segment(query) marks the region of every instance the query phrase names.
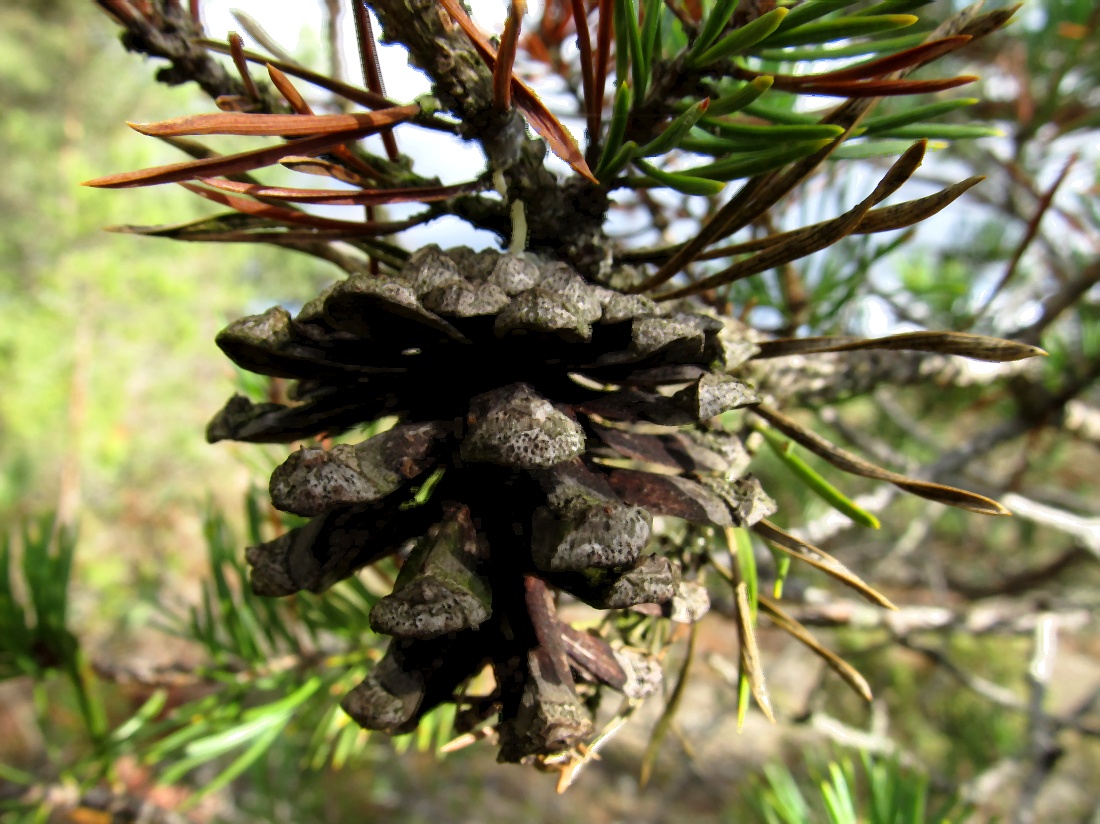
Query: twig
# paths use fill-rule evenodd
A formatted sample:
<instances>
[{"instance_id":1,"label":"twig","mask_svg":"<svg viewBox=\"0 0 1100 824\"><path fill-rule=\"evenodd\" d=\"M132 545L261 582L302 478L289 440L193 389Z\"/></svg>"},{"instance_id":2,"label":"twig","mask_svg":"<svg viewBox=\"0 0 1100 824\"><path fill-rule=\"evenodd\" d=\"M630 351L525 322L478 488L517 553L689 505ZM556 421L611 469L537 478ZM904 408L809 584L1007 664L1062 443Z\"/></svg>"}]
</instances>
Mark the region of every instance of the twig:
<instances>
[{"instance_id":1,"label":"twig","mask_svg":"<svg viewBox=\"0 0 1100 824\"><path fill-rule=\"evenodd\" d=\"M1067 402L1063 424L1064 429L1077 438L1100 447L1100 409L1079 400Z\"/></svg>"},{"instance_id":2,"label":"twig","mask_svg":"<svg viewBox=\"0 0 1100 824\"><path fill-rule=\"evenodd\" d=\"M885 611L871 605L847 599L814 604L788 605L787 610L793 619L806 626L829 627L846 627L862 630L888 630L899 640L915 634L930 632L961 632L970 635L1019 635L1032 633L1038 620L1031 603L1019 600L1001 600L991 603L981 603L962 608L952 608L932 606L901 606L895 611ZM1067 607L1059 611L1050 613L1064 631L1080 631L1092 625L1090 609Z\"/></svg>"},{"instance_id":3,"label":"twig","mask_svg":"<svg viewBox=\"0 0 1100 824\"><path fill-rule=\"evenodd\" d=\"M1056 740L1056 729L1044 711L1043 706L1053 669L1057 646L1057 623L1049 616L1043 616L1036 626L1033 659L1028 673L1029 695L1028 709L1029 717L1029 743L1030 769L1025 779L1015 809L1014 824L1033 824L1036 820L1036 802L1042 787L1064 752Z\"/></svg>"},{"instance_id":4,"label":"twig","mask_svg":"<svg viewBox=\"0 0 1100 824\"><path fill-rule=\"evenodd\" d=\"M178 4L165 4L155 20L151 20L118 3L99 0L99 5L126 27L123 42L127 49L170 61L170 66L160 69L156 76L157 80L168 85L177 85L194 80L212 100L223 96L240 97L246 94L243 83L235 78L201 46L196 42L201 36L188 11ZM278 111L278 102L276 97L263 91L264 111ZM120 9L128 9L125 14L120 13Z\"/></svg>"},{"instance_id":5,"label":"twig","mask_svg":"<svg viewBox=\"0 0 1100 824\"><path fill-rule=\"evenodd\" d=\"M1047 563L1003 576L994 582L979 585L966 582L954 577L949 577L948 582L951 590L969 599L974 600L999 596L1013 596L1025 594L1041 586L1060 575L1067 570L1091 558L1092 554L1080 544L1075 544Z\"/></svg>"},{"instance_id":6,"label":"twig","mask_svg":"<svg viewBox=\"0 0 1100 824\"><path fill-rule=\"evenodd\" d=\"M670 10L680 23L684 31L690 39L694 39L697 35L699 27L698 23L692 19L684 8L675 0L664 0L665 6Z\"/></svg>"},{"instance_id":7,"label":"twig","mask_svg":"<svg viewBox=\"0 0 1100 824\"><path fill-rule=\"evenodd\" d=\"M1071 729L1080 734L1092 737L1100 737L1100 728L1085 723L1075 716L1058 716L1047 714L1042 708L1042 700L1045 695L1046 681L1040 690L1035 688L1033 676L1029 675L1029 682L1033 683L1030 700L1025 701L1010 690L979 676L973 675L957 664L947 655L940 650L922 645L907 638L900 638L897 642L903 647L924 655L974 693L996 705L1014 711L1028 713L1033 724L1045 725L1051 732L1062 729ZM1043 619L1048 616L1037 616L1034 632L1046 635L1056 623L1044 624ZM1036 670L1034 662L1031 669Z\"/></svg>"},{"instance_id":8,"label":"twig","mask_svg":"<svg viewBox=\"0 0 1100 824\"><path fill-rule=\"evenodd\" d=\"M900 472L916 472L917 464L911 458L897 451L884 441L870 435L867 431L850 426L833 407L824 407L818 411L818 417L850 443L872 456L876 461L896 467Z\"/></svg>"},{"instance_id":9,"label":"twig","mask_svg":"<svg viewBox=\"0 0 1100 824\"><path fill-rule=\"evenodd\" d=\"M1027 225L1024 236L1014 252L1002 276L983 305L976 310L969 320L962 328L966 329L972 326L989 309L1000 293L1011 281L1023 256L1037 235L1041 221L1048 211L1057 192L1079 158L1074 153L1065 163L1060 173L1050 187L1042 195Z\"/></svg>"},{"instance_id":10,"label":"twig","mask_svg":"<svg viewBox=\"0 0 1100 824\"><path fill-rule=\"evenodd\" d=\"M288 52L284 50L254 18L239 9L233 9L231 14L244 31L263 48L278 59L286 63L296 63L295 58Z\"/></svg>"},{"instance_id":11,"label":"twig","mask_svg":"<svg viewBox=\"0 0 1100 824\"><path fill-rule=\"evenodd\" d=\"M1100 258L1097 258L1082 270L1078 276L1068 281L1056 292L1045 299L1040 317L1031 325L1015 332L1012 336L1024 342L1037 344L1045 330L1060 317L1062 313L1076 304L1096 283L1100 282Z\"/></svg>"},{"instance_id":12,"label":"twig","mask_svg":"<svg viewBox=\"0 0 1100 824\"><path fill-rule=\"evenodd\" d=\"M1100 517L1087 517L1032 500L1013 492L1005 495L1003 501L1016 515L1066 533L1078 539L1083 547L1100 559Z\"/></svg>"}]
</instances>

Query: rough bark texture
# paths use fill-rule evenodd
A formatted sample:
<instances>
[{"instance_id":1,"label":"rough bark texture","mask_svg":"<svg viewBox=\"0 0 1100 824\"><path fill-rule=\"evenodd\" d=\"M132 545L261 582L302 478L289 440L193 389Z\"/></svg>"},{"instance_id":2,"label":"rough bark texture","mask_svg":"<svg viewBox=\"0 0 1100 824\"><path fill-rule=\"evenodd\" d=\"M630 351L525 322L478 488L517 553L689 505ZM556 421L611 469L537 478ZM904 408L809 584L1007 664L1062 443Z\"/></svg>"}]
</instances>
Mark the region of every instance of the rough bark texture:
<instances>
[{"instance_id":1,"label":"rough bark texture","mask_svg":"<svg viewBox=\"0 0 1100 824\"><path fill-rule=\"evenodd\" d=\"M569 262L590 277L610 262L610 246L601 228L608 206L606 192L581 179L562 183L543 166L547 148L542 140L528 138L523 118L515 108L505 114L493 108L491 73L464 33L447 18L446 14L434 0L371 0L370 4L379 17L386 41L404 45L410 52L410 63L423 70L431 79L436 97L463 121L464 137L480 140L492 169L504 171L511 195L527 203L528 245L534 250L552 250L554 256ZM511 232L507 214L494 203L470 197L460 202L459 216L507 238Z\"/></svg>"}]
</instances>

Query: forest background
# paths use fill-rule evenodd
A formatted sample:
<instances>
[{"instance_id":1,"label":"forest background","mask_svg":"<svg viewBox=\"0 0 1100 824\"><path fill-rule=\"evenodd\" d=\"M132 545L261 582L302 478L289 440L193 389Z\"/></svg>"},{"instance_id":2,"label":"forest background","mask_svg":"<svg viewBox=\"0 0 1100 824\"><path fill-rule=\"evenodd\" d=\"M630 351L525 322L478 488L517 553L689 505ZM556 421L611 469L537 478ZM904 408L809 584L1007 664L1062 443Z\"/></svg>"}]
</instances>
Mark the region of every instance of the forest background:
<instances>
[{"instance_id":1,"label":"forest background","mask_svg":"<svg viewBox=\"0 0 1100 824\"><path fill-rule=\"evenodd\" d=\"M737 645L719 608L704 623L695 676L650 788L640 793L635 780L661 701L652 702L566 795L557 797L551 779L493 763L492 753L476 747L438 760L433 742L355 739L353 757L316 759L307 731L291 729L236 782L186 805L225 763L213 761L165 783L165 766L120 746L102 796L134 799L192 820L339 821L354 815L403 822L431 820L677 821L746 820L762 765L787 762L801 779L823 759L854 746L928 775L937 797L960 792L978 817L1036 815L1038 820L1100 822L1100 642L1095 623L1100 545L1100 412L1095 385L1100 348L1100 216L1099 13L1091 2L1029 0L1012 26L959 60L958 70L985 78L964 94L983 99L952 123L992 123L1002 134L952 142L930 157L921 173L929 181L984 173L986 183L911 237L851 241L798 265L811 293L799 325L816 333L882 334L916 325L999 334L1042 344L1052 355L1035 369L953 374L950 383L882 391L822 409L823 421L897 461L941 468L943 475L1005 500L1018 517L991 524L918 501L893 501L870 483L848 488L883 518L881 533L841 535L820 503L791 483L782 507L823 530L820 542L911 606L890 626L808 579L790 586L802 594L799 613L868 677L877 699L867 710L813 657L783 637L761 635L781 723L774 728L756 714L735 734L736 691L726 683ZM154 83L150 65L120 49L111 21L80 0L19 1L0 7L0 147L5 167L0 199L0 515L17 557L40 537L56 549L70 527L79 530L67 611L104 729L115 729L159 692L134 673L199 670L212 646L164 632L200 600L211 576L211 552L239 552L247 526L246 497L281 455L248 445L207 445L200 434L210 415L244 378L227 365L212 339L231 318L276 304L298 306L335 276L318 262L275 249L190 245L105 233L108 224L176 223L211 212L182 192L154 189L120 195L79 188L81 179L176 160L175 153L124 128L125 120L155 120L210 108L192 85L170 88ZM0 674L0 799L20 799L32 786L42 809L79 810L90 804L73 768L89 755L88 714L71 682L45 668L36 680L14 666ZM320 2L287 47L307 64L329 61ZM811 223L852 181L827 172L792 208ZM777 280L746 282L737 302L777 313L791 307ZM425 242L488 244L493 238L427 226L405 236L410 248ZM169 707L197 698L204 689L184 679L164 692ZM1036 421L1030 410L1061 393L1058 413ZM663 236L679 240L692 224L689 212ZM226 19L226 4L209 2L208 19ZM759 471L783 479L776 460ZM1053 670L1036 674L1035 658Z\"/></svg>"}]
</instances>

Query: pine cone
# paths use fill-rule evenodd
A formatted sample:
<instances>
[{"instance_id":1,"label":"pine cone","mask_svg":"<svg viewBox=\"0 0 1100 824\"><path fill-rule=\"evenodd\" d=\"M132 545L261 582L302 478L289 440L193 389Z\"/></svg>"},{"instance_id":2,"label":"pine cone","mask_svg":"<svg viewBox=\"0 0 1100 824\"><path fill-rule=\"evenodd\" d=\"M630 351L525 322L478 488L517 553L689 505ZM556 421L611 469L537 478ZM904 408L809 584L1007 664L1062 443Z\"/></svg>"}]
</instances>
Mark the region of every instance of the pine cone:
<instances>
[{"instance_id":1,"label":"pine cone","mask_svg":"<svg viewBox=\"0 0 1100 824\"><path fill-rule=\"evenodd\" d=\"M255 404L238 395L210 422L209 441L287 442L337 434L384 416L397 416L402 423L359 444L302 447L273 472L269 489L275 507L312 520L247 552L254 590L263 596L322 591L364 566L411 547L392 591L371 609L371 626L393 639L383 660L342 704L364 728L406 733L487 663L493 665L500 715L501 760L515 761L566 751L592 736L593 722L576 682L601 684L637 696L653 688L652 667L559 620L551 590L562 591L600 610L660 605L680 620L696 620L706 609L705 590L682 577L676 559L646 552L655 514L718 526L752 526L776 508L746 469L749 457L739 438L711 425L716 415L760 401L751 386L729 375L757 350L747 329L735 321L684 307L660 310L649 300L590 284L566 265L488 251L429 247L416 252L398 277L356 275L326 290L294 316L279 308L232 323L216 342L243 369L294 380L293 405ZM442 474L427 501L417 503L409 487L421 485L431 472Z\"/></svg>"}]
</instances>

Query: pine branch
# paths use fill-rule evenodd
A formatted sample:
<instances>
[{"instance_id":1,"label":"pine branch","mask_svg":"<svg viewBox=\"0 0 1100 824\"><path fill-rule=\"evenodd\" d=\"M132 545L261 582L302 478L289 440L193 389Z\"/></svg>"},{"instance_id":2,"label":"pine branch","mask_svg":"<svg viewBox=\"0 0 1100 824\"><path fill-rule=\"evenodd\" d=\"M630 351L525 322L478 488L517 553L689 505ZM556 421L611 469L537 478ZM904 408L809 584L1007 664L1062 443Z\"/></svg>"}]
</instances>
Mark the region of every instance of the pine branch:
<instances>
[{"instance_id":1,"label":"pine branch","mask_svg":"<svg viewBox=\"0 0 1100 824\"><path fill-rule=\"evenodd\" d=\"M552 249L557 258L568 261L584 273L593 274L609 262L610 254L602 226L608 206L607 196L587 181L575 177L561 184L544 166L546 147L542 140L527 138L523 118L515 108L503 112L494 106L493 74L460 28L450 23L435 0L372 0L371 4L380 19L386 41L401 43L409 50L411 61L426 72L433 83L433 90L444 106L458 114L463 124L463 137L479 140L492 169L504 171L512 196L538 207L528 210L529 247ZM456 204L455 214L508 239L511 225L507 210L492 201L464 199Z\"/></svg>"},{"instance_id":2,"label":"pine branch","mask_svg":"<svg viewBox=\"0 0 1100 824\"><path fill-rule=\"evenodd\" d=\"M960 387L985 384L1017 375L1027 375L1035 371L1034 365L1026 361L1002 363L995 369L974 370L966 359L917 352L883 351L864 351L843 353L823 353L810 356L796 356L753 362L754 376L761 391L807 406L816 407L867 394L880 386L909 386L917 384Z\"/></svg>"},{"instance_id":3,"label":"pine branch","mask_svg":"<svg viewBox=\"0 0 1100 824\"><path fill-rule=\"evenodd\" d=\"M118 15L114 8L120 6L130 7L129 3L112 0L96 0L98 5L126 26L121 39L126 50L168 60L170 65L157 71L156 80L171 86L194 81L213 99L246 97L245 83L235 77L204 48L196 43L203 36L183 4L159 1L154 4L155 10L146 15L133 11L124 17ZM262 111L274 112L282 109L281 102L270 86L261 83L258 103Z\"/></svg>"}]
</instances>

